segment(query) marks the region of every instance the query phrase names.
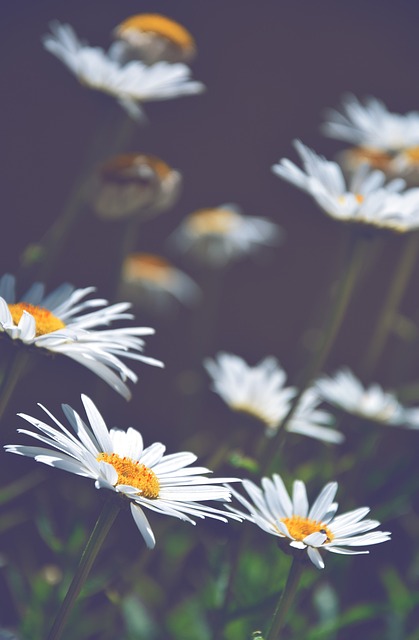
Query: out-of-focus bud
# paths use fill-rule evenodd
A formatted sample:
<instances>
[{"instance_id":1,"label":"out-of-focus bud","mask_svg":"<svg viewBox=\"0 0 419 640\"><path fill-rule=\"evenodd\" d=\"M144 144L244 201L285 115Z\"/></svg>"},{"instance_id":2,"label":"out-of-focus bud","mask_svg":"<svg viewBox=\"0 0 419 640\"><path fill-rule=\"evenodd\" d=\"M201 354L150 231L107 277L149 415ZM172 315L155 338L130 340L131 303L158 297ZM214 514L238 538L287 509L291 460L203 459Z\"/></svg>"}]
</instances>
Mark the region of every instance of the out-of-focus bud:
<instances>
[{"instance_id":1,"label":"out-of-focus bud","mask_svg":"<svg viewBox=\"0 0 419 640\"><path fill-rule=\"evenodd\" d=\"M94 194L92 202L95 211L99 217L106 219L117 219L137 215L143 217L147 217L169 209L176 201L180 193L182 181L181 174L156 157L144 154L132 153L115 156L100 167L95 182Z\"/></svg>"},{"instance_id":2,"label":"out-of-focus bud","mask_svg":"<svg viewBox=\"0 0 419 640\"><path fill-rule=\"evenodd\" d=\"M138 14L128 18L116 27L113 33L116 41L111 48L111 56L124 63L132 59L140 59L147 64L153 64L159 61L166 61L171 63L182 62L189 62L196 55L196 48L194 38L182 25L165 16L157 14Z\"/></svg>"},{"instance_id":3,"label":"out-of-focus bud","mask_svg":"<svg viewBox=\"0 0 419 640\"><path fill-rule=\"evenodd\" d=\"M122 280L120 293L124 298L128 299L136 305L146 307L158 312L166 309L173 304L174 299L187 306L194 304L199 300L201 293L199 288L193 280L182 271L176 268L163 258L157 255L145 253L135 253L127 256L124 262L122 272Z\"/></svg>"}]
</instances>

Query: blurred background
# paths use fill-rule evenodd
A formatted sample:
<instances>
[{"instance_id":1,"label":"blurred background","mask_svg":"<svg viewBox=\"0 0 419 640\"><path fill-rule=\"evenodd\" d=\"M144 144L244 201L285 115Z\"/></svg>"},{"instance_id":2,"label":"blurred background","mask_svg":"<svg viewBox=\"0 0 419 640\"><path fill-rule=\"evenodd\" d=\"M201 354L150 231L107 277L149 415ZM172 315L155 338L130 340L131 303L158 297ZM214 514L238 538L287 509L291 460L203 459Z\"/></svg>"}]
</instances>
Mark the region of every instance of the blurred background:
<instances>
[{"instance_id":1,"label":"blurred background","mask_svg":"<svg viewBox=\"0 0 419 640\"><path fill-rule=\"evenodd\" d=\"M0 273L18 273L24 248L41 239L63 209L78 179L117 152L136 151L158 156L183 174L183 191L172 209L143 223L136 250L161 254L191 276L204 291L203 301L192 309L178 305L163 316L139 305L135 311L138 325L155 327L157 335L147 338L146 354L164 360L165 370L134 364L139 381L128 404L89 372L65 359L38 358L36 366L13 397L1 425L1 443L20 442L18 411L40 416L39 401L58 416L63 401L81 411L80 391L92 396L110 426L139 428L147 443L163 441L170 452L190 448L208 465L215 445L238 420L211 390L201 360L222 350L235 353L253 365L269 354L277 357L293 382L310 354L342 260L346 229L320 212L308 197L272 174L271 167L281 156L297 160L291 141L296 137L331 159L344 145L322 136L319 129L326 107L338 107L344 93L381 98L390 110L401 113L419 109L417 74L419 4L412 1L241 1L217 2L168 1L20 0L1 6L0 71L3 87L0 132L3 148L2 188L3 222L0 238ZM288 436L281 473L307 480L311 499L324 483L336 477L340 483L339 499L343 510L366 504L393 534L393 541L360 558L329 557L325 572L308 571L286 637L333 640L354 638L417 640L419 592L417 433L394 428L385 430L348 419L342 425L347 442L335 448L298 436ZM151 518L158 542L156 552L148 553L128 513L122 513L93 571L77 619L64 638L212 638L212 616L224 578L225 550L238 534L238 528L205 521L195 528L157 516ZM3 488L21 479L13 501L9 489L0 493L0 623L22 638L43 638L103 500L89 481L35 466L32 461L1 454L0 475ZM146 104L147 125L132 124L121 148L115 141L115 129L126 116L115 100L83 87L59 61L43 49L41 40L52 20L71 24L80 38L107 49L113 28L129 15L145 12L162 13L183 24L195 37L199 53L192 64L193 76L208 88L202 95ZM193 264L167 241L184 217L196 209L236 202L246 214L266 217L284 229L284 241L278 246L241 260L216 273ZM370 255L338 339L325 367L329 374L344 364L356 372L372 334L388 284L407 239L403 236L383 235L371 241ZM97 286L98 297L114 297L115 268L123 222L100 220L86 201L78 223L61 251L48 284L52 288L67 280L78 287ZM251 612L234 618L225 633L228 640L248 637L265 622L285 578L288 561L259 530L252 532L252 547L243 563L235 607ZM374 379L389 389L409 388L419 377L416 331L408 344L392 335ZM402 301L402 313L418 326L418 264ZM407 366L399 367L401 349L411 355ZM100 126L100 148L91 149ZM226 464L227 473L247 474ZM364 439L370 443L369 458L363 452ZM409 403L419 405L419 394L412 394Z\"/></svg>"}]
</instances>

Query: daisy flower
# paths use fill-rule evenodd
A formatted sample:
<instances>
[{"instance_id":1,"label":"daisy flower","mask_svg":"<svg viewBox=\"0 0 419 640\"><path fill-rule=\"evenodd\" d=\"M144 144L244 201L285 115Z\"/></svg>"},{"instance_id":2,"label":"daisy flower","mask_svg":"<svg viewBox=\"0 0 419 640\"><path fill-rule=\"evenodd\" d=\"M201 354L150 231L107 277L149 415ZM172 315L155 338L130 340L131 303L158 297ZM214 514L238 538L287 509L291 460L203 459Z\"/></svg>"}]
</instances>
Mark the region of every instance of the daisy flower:
<instances>
[{"instance_id":1,"label":"daisy flower","mask_svg":"<svg viewBox=\"0 0 419 640\"><path fill-rule=\"evenodd\" d=\"M55 22L51 24L51 34L46 35L43 39L44 47L63 62L78 79L83 84L93 89L112 95L127 111L131 117L138 119L143 116L141 103L154 100L164 100L184 95L199 93L204 91L204 84L190 80L190 70L185 64L171 64L162 61L150 66L136 60L123 65L98 47L91 47L81 42L70 25Z\"/></svg>"},{"instance_id":2,"label":"daisy flower","mask_svg":"<svg viewBox=\"0 0 419 640\"><path fill-rule=\"evenodd\" d=\"M401 425L405 423L405 410L392 393L385 392L379 384L372 384L366 389L348 368L340 369L333 377L325 376L316 381L315 386L322 398L336 407L359 417L389 425Z\"/></svg>"},{"instance_id":3,"label":"daisy flower","mask_svg":"<svg viewBox=\"0 0 419 640\"><path fill-rule=\"evenodd\" d=\"M172 63L181 62L188 62L196 55L196 45L193 37L183 26L168 17L158 14L137 14L126 19L115 28L114 35L116 42L112 47L112 52L123 60L135 58L141 58L146 64L152 64L162 60Z\"/></svg>"},{"instance_id":4,"label":"daisy flower","mask_svg":"<svg viewBox=\"0 0 419 640\"><path fill-rule=\"evenodd\" d=\"M103 164L97 172L93 201L93 206L97 215L103 219L113 220L135 215L144 217L165 211L175 203L180 193L182 181L182 175L159 158L145 154L134 153L116 155Z\"/></svg>"},{"instance_id":5,"label":"daisy flower","mask_svg":"<svg viewBox=\"0 0 419 640\"><path fill-rule=\"evenodd\" d=\"M213 382L212 388L233 411L249 414L263 425L267 436L273 436L290 409L290 405L297 392L296 387L285 387L287 376L275 358L267 357L254 367L249 366L242 358L229 353L219 353L216 360L206 359L203 364ZM335 422L331 413L317 409L321 401L314 389L309 389L303 395L293 416L286 426L287 431L297 433L325 441L337 443L343 441L343 434L329 427Z\"/></svg>"},{"instance_id":6,"label":"daisy flower","mask_svg":"<svg viewBox=\"0 0 419 640\"><path fill-rule=\"evenodd\" d=\"M224 204L219 207L202 209L196 211L186 217L172 236L173 241L182 252L191 253L196 259L213 267L221 267L245 255L256 252L265 246L274 245L281 239L282 233L278 225L266 219L253 216L245 216L240 207L234 204Z\"/></svg>"},{"instance_id":7,"label":"daisy flower","mask_svg":"<svg viewBox=\"0 0 419 640\"><path fill-rule=\"evenodd\" d=\"M367 533L381 524L375 520L362 520L371 510L367 507L359 508L336 517L338 505L334 500L338 486L338 482L331 482L324 487L310 509L305 484L299 480L294 481L292 498L291 499L280 476L275 473L272 478L262 478L262 489L249 480L243 480L243 486L249 497L250 501L231 488L233 496L249 511L245 513L233 507L228 507L235 513L259 526L263 530L288 542L290 547L307 552L309 559L317 568L322 569L325 565L320 551L325 550L342 555L367 554L369 550L355 550L347 547L357 547L381 543L390 539L390 533L381 531Z\"/></svg>"},{"instance_id":8,"label":"daisy flower","mask_svg":"<svg viewBox=\"0 0 419 640\"><path fill-rule=\"evenodd\" d=\"M134 327L110 329L102 328L116 321L132 319L133 315L125 312L131 305L125 302L107 306L107 299L84 299L95 290L94 286L76 290L72 285L64 284L46 296L44 284L35 283L20 300L16 301L14 276L7 274L0 278L0 333L15 341L21 341L24 345L38 347L48 352L65 355L78 362L92 371L128 400L132 396L124 380L137 381L137 375L122 362L121 357L137 360L156 366L164 366L160 361L142 355L144 342L139 336L154 334L154 329L146 327ZM101 308L86 312L97 307Z\"/></svg>"},{"instance_id":9,"label":"daisy flower","mask_svg":"<svg viewBox=\"0 0 419 640\"><path fill-rule=\"evenodd\" d=\"M88 397L82 395L82 401L87 416L88 424L68 405L62 405L63 412L73 432L69 430L43 406L39 405L53 422L54 427L24 413L19 415L35 428L35 432L25 429L17 430L48 446L6 445L5 449L9 452L33 458L37 461L75 474L93 479L97 489L105 488L129 499L132 516L149 549L155 547L155 537L143 510L147 509L195 524L193 517L211 517L225 522L230 514L219 509L200 503L210 500L225 502L230 500L231 490L221 484L238 479L210 478L201 475L209 473L207 468L190 466L198 459L193 453L187 452L165 455L165 446L158 442L144 448L142 435L132 427L125 431L116 428L108 429L103 418L94 404Z\"/></svg>"},{"instance_id":10,"label":"daisy flower","mask_svg":"<svg viewBox=\"0 0 419 640\"><path fill-rule=\"evenodd\" d=\"M398 232L405 232L419 227L419 189L410 189L401 193L405 185L404 179L395 179L385 185L385 175L380 171L371 171L366 164L360 166L348 184L339 165L317 155L298 140L294 143L303 163L304 171L289 160L284 158L277 164L273 166L274 173L308 193L329 216L338 220L389 229Z\"/></svg>"},{"instance_id":11,"label":"daisy flower","mask_svg":"<svg viewBox=\"0 0 419 640\"><path fill-rule=\"evenodd\" d=\"M121 290L123 295L135 303L157 309L164 309L171 305L175 299L185 305L193 305L200 299L201 292L198 286L187 274L173 266L163 258L153 254L138 253L128 255L124 261L122 271L122 279Z\"/></svg>"}]
</instances>

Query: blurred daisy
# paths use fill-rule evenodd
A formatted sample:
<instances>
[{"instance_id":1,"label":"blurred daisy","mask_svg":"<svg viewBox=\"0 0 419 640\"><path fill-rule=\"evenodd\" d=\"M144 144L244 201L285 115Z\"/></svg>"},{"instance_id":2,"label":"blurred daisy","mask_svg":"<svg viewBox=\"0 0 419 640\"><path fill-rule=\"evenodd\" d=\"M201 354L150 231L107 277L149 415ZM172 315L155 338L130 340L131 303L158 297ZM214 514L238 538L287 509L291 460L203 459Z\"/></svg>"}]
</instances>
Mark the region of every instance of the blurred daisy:
<instances>
[{"instance_id":1,"label":"blurred daisy","mask_svg":"<svg viewBox=\"0 0 419 640\"><path fill-rule=\"evenodd\" d=\"M292 162L285 158L273 167L274 173L311 195L318 205L331 217L343 221L390 229L397 232L405 232L419 227L419 189L411 189L401 193L406 184L403 179L397 179L385 184L385 175L379 171L371 171L366 164L360 166L347 186L341 167L337 163L328 161L314 152L297 140L294 144L303 162L304 172Z\"/></svg>"},{"instance_id":2,"label":"blurred daisy","mask_svg":"<svg viewBox=\"0 0 419 640\"><path fill-rule=\"evenodd\" d=\"M0 277L0 332L15 341L20 341L26 345L40 348L52 353L62 354L78 362L92 371L128 400L132 395L125 382L128 379L136 383L137 375L122 362L121 357L137 360L156 366L164 366L160 361L141 355L145 343L139 336L154 334L154 329L144 327L134 327L110 329L102 328L116 321L132 319L133 315L125 312L131 305L127 302L107 306L107 299L84 299L96 289L92 287L77 289L68 284L64 284L45 297L45 285L36 282L17 303L15 293L15 278L9 274ZM98 307L102 308L92 311L86 311Z\"/></svg>"},{"instance_id":3,"label":"blurred daisy","mask_svg":"<svg viewBox=\"0 0 419 640\"><path fill-rule=\"evenodd\" d=\"M118 219L133 215L149 216L169 209L176 201L180 193L182 180L181 174L170 167L163 161L156 157L144 154L133 153L114 156L100 167L97 175L93 203L94 208L98 216L104 219Z\"/></svg>"},{"instance_id":4,"label":"blurred daisy","mask_svg":"<svg viewBox=\"0 0 419 640\"><path fill-rule=\"evenodd\" d=\"M206 359L203 364L213 382L212 388L233 411L249 414L265 427L267 436L273 436L290 409L290 405L297 392L296 387L285 387L287 375L274 357L267 357L254 367L250 367L242 358L229 353L219 353L216 360ZM317 409L321 401L314 390L310 389L304 393L293 416L286 426L287 431L297 433L328 442L337 443L343 441L343 435L330 427L335 421L330 413Z\"/></svg>"},{"instance_id":5,"label":"blurred daisy","mask_svg":"<svg viewBox=\"0 0 419 640\"><path fill-rule=\"evenodd\" d=\"M121 294L137 304L153 308L157 310L165 309L173 303L174 299L187 306L192 305L199 300L201 293L199 287L187 274L173 266L163 258L153 254L137 253L128 255L123 264L121 290Z\"/></svg>"},{"instance_id":6,"label":"blurred daisy","mask_svg":"<svg viewBox=\"0 0 419 640\"><path fill-rule=\"evenodd\" d=\"M357 146L345 152L343 157L345 165L352 169L361 163L366 162L374 167L391 174L395 174L419 168L419 111L411 112L404 115L389 112L383 102L373 98L367 98L363 105L354 95L349 95L344 98L341 112L330 108L326 113L327 119L322 128L324 133L330 137L346 141Z\"/></svg>"},{"instance_id":7,"label":"blurred daisy","mask_svg":"<svg viewBox=\"0 0 419 640\"><path fill-rule=\"evenodd\" d=\"M159 62L151 66L146 65L140 61L131 61L124 65L113 59L102 49L98 47L91 47L81 42L70 25L55 22L51 24L52 34L46 35L43 39L44 47L63 62L78 79L84 85L111 95L125 108L131 117L138 119L143 115L141 103L156 100L164 100L180 96L202 92L204 88L202 83L190 80L190 69L184 64L171 64L164 62Z\"/></svg>"},{"instance_id":8,"label":"blurred daisy","mask_svg":"<svg viewBox=\"0 0 419 640\"><path fill-rule=\"evenodd\" d=\"M35 432L23 428L17 431L35 438L47 446L6 445L6 451L34 458L39 462L95 480L95 486L117 492L129 500L132 516L148 547L152 549L155 545L154 535L143 510L145 508L195 524L193 517L211 517L225 522L229 513L200 503L209 500L225 502L230 500L231 491L221 483L237 479L209 478L202 476L210 471L203 467L190 467L197 459L194 454L187 452L165 455L165 446L157 442L145 448L141 434L131 427L126 432L116 428L108 429L103 418L94 404L88 397L81 395L88 421L87 425L69 405L62 405L63 411L75 435L70 431L44 407L40 405L53 422L54 427L26 414L18 414L35 428Z\"/></svg>"},{"instance_id":9,"label":"blurred daisy","mask_svg":"<svg viewBox=\"0 0 419 640\"><path fill-rule=\"evenodd\" d=\"M266 219L253 216L245 216L239 206L232 204L226 204L219 207L198 210L186 217L172 236L174 242L181 251L192 254L196 259L213 267L221 267L245 255L256 252L265 246L276 245L281 238L282 232L278 225Z\"/></svg>"},{"instance_id":10,"label":"blurred daisy","mask_svg":"<svg viewBox=\"0 0 419 640\"><path fill-rule=\"evenodd\" d=\"M112 54L123 60L128 60L134 58L140 58L147 64L152 64L163 60L171 63L188 62L195 56L196 48L194 38L184 27L175 21L165 16L157 14L137 14L128 18L118 25L114 31L114 36L117 41L111 48Z\"/></svg>"},{"instance_id":11,"label":"blurred daisy","mask_svg":"<svg viewBox=\"0 0 419 640\"><path fill-rule=\"evenodd\" d=\"M336 407L354 415L370 420L391 425L400 425L405 423L405 410L393 394L386 392L377 383L365 388L349 369L340 369L333 378L325 376L319 379L315 385L321 397L328 402Z\"/></svg>"},{"instance_id":12,"label":"blurred daisy","mask_svg":"<svg viewBox=\"0 0 419 640\"><path fill-rule=\"evenodd\" d=\"M249 480L243 480L243 486L250 497L250 501L231 488L232 494L249 512L245 513L230 506L233 512L252 522L268 533L283 539L294 549L306 550L311 561L319 570L325 567L320 550L325 550L342 555L367 554L368 550L357 550L344 548L372 545L390 540L390 533L381 531L368 533L380 524L377 520L362 520L371 510L367 507L359 508L342 515L335 516L338 506L334 499L339 484L332 482L324 487L310 509L305 485L301 480L294 481L292 499L289 495L280 476L275 473L272 478L262 478L262 489Z\"/></svg>"}]
</instances>

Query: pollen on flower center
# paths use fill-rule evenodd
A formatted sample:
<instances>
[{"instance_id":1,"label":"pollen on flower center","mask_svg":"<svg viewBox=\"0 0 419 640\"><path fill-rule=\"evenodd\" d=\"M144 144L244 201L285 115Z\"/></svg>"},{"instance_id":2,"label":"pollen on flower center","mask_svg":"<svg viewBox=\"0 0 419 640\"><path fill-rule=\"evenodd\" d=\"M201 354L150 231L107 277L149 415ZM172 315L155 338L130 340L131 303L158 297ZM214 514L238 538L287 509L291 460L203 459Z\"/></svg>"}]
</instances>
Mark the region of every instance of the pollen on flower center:
<instances>
[{"instance_id":1,"label":"pollen on flower center","mask_svg":"<svg viewBox=\"0 0 419 640\"><path fill-rule=\"evenodd\" d=\"M165 162L154 156L143 154L131 153L120 154L112 158L102 165L100 170L102 179L107 182L111 183L126 184L124 183L149 184L153 179L153 175L162 181L173 171Z\"/></svg>"},{"instance_id":2,"label":"pollen on flower center","mask_svg":"<svg viewBox=\"0 0 419 640\"><path fill-rule=\"evenodd\" d=\"M124 274L127 280L132 280L143 279L159 283L163 283L169 280L171 268L169 263L161 257L150 254L135 254L128 257L124 264Z\"/></svg>"},{"instance_id":3,"label":"pollen on flower center","mask_svg":"<svg viewBox=\"0 0 419 640\"><path fill-rule=\"evenodd\" d=\"M419 163L419 146L415 146L407 149L404 152L404 154L407 158L410 163L415 164Z\"/></svg>"},{"instance_id":4,"label":"pollen on flower center","mask_svg":"<svg viewBox=\"0 0 419 640\"><path fill-rule=\"evenodd\" d=\"M66 324L48 310L44 308L29 304L30 303L20 302L22 303L9 304L8 307L14 323L17 325L22 317L24 310L34 317L36 325L36 336L44 335L65 328Z\"/></svg>"},{"instance_id":5,"label":"pollen on flower center","mask_svg":"<svg viewBox=\"0 0 419 640\"><path fill-rule=\"evenodd\" d=\"M164 16L157 14L138 14L127 19L119 25L118 29L120 36L130 29L142 32L151 32L170 41L175 45L182 49L189 49L194 47L194 40L190 33L182 26L178 23Z\"/></svg>"},{"instance_id":6,"label":"pollen on flower center","mask_svg":"<svg viewBox=\"0 0 419 640\"><path fill-rule=\"evenodd\" d=\"M289 518L282 518L281 520L286 526L291 536L296 540L301 541L309 535L317 532L324 533L327 537L326 542L333 540L333 535L326 525L321 522L299 516L294 515Z\"/></svg>"},{"instance_id":7,"label":"pollen on flower center","mask_svg":"<svg viewBox=\"0 0 419 640\"><path fill-rule=\"evenodd\" d=\"M240 218L238 214L233 211L226 209L218 208L216 209L202 209L197 211L192 214L187 221L188 226L196 233L201 234L208 234L212 233L217 234L227 234L240 223Z\"/></svg>"},{"instance_id":8,"label":"pollen on flower center","mask_svg":"<svg viewBox=\"0 0 419 640\"><path fill-rule=\"evenodd\" d=\"M118 474L117 484L124 484L132 486L138 489L143 497L150 499L156 499L159 495L160 485L156 474L150 469L144 465L127 457L122 457L114 453L100 453L97 457L97 461L102 461L112 465Z\"/></svg>"}]
</instances>

